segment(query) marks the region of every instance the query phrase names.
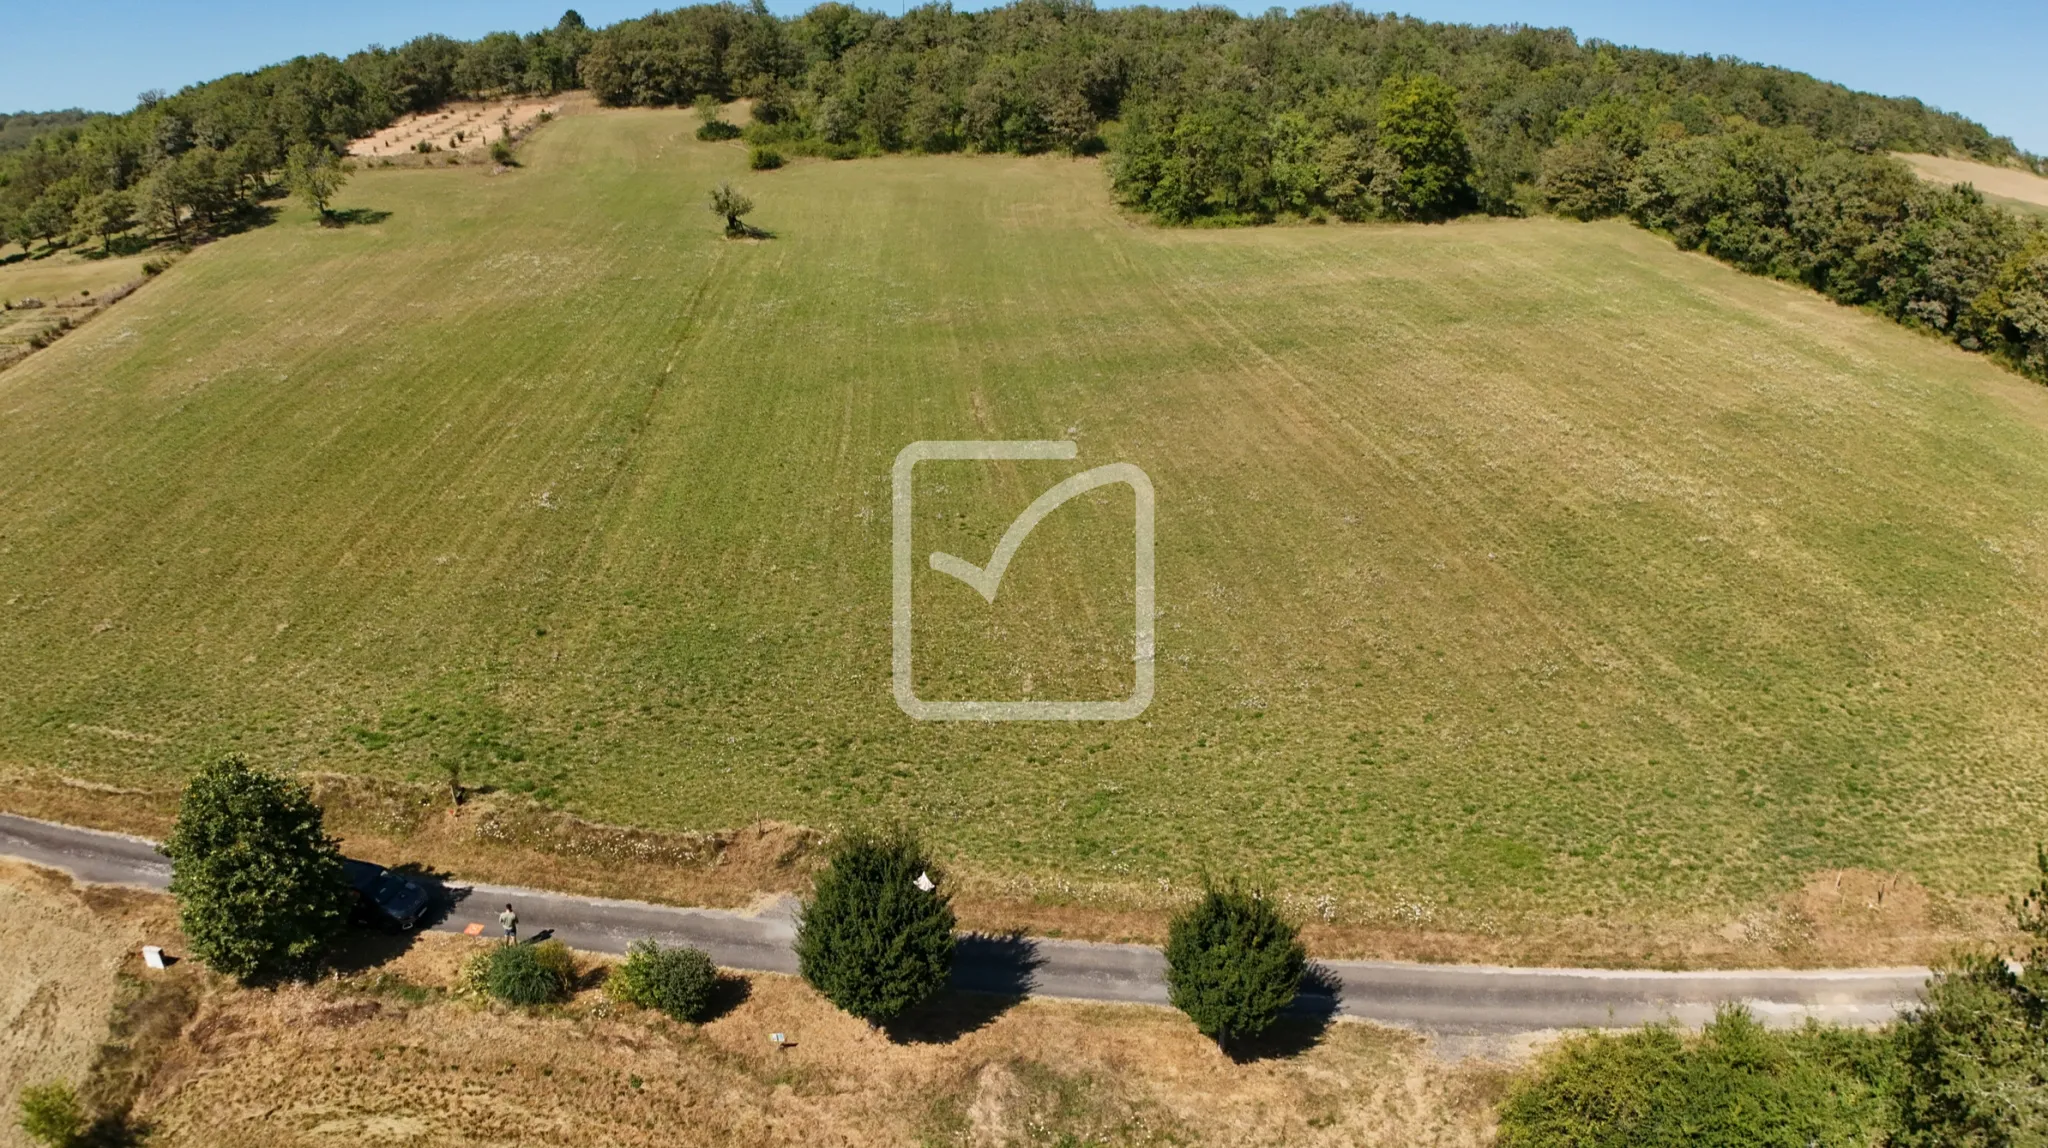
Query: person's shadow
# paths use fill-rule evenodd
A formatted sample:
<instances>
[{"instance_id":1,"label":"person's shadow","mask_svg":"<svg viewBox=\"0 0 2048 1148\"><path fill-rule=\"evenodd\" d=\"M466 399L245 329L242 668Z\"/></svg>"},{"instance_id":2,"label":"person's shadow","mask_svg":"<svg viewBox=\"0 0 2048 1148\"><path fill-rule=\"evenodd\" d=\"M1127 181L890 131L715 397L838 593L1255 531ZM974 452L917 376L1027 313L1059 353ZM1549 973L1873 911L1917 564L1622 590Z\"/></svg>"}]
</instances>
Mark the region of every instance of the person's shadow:
<instances>
[{"instance_id":1,"label":"person's shadow","mask_svg":"<svg viewBox=\"0 0 2048 1148\"><path fill-rule=\"evenodd\" d=\"M956 942L952 974L947 987L883 1027L892 1042L947 1044L986 1026L1028 995L1035 982L1035 970L1044 963L1033 940L1021 933L999 934L974 933L963 936Z\"/></svg>"}]
</instances>

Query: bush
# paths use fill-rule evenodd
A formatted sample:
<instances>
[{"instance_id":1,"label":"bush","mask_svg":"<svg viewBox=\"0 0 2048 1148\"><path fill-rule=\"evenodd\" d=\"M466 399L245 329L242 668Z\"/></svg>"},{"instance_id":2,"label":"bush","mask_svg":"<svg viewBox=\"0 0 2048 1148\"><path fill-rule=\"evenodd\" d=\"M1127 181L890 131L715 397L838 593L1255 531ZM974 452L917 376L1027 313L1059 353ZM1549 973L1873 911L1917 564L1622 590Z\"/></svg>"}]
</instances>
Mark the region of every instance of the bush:
<instances>
[{"instance_id":1,"label":"bush","mask_svg":"<svg viewBox=\"0 0 2048 1148\"><path fill-rule=\"evenodd\" d=\"M944 985L950 976L954 946L955 917L945 892L918 889L917 879L932 872L931 864L915 837L901 831L885 835L856 831L841 838L800 917L796 945L801 976L837 1007L872 1024L897 1017Z\"/></svg>"},{"instance_id":2,"label":"bush","mask_svg":"<svg viewBox=\"0 0 2048 1148\"><path fill-rule=\"evenodd\" d=\"M1900 1024L1893 1036L1906 1071L1900 1093L1900 1127L1892 1142L1900 1148L1944 1148L1951 1145L2015 1145L2048 1143L2048 1007L2001 959L1970 959L1937 972L1925 991L1923 1003ZM2031 965L2027 971L2038 979L2048 971Z\"/></svg>"},{"instance_id":3,"label":"bush","mask_svg":"<svg viewBox=\"0 0 2048 1148\"><path fill-rule=\"evenodd\" d=\"M171 891L177 899L181 926L195 954L217 970L244 980L307 971L344 927L355 901L334 842L324 832L321 812L304 786L249 766L238 757L226 757L200 771L186 787L176 824L162 849L173 863Z\"/></svg>"},{"instance_id":4,"label":"bush","mask_svg":"<svg viewBox=\"0 0 2048 1148\"><path fill-rule=\"evenodd\" d=\"M514 166L516 162L513 149L509 142L503 139L491 141L489 153L493 161L504 166Z\"/></svg>"},{"instance_id":5,"label":"bush","mask_svg":"<svg viewBox=\"0 0 2048 1148\"><path fill-rule=\"evenodd\" d=\"M1813 1024L1791 1032L1768 1031L1740 1006L1723 1009L1697 1039L1688 1041L1670 1027L1653 1026L1618 1035L1598 1033L1568 1040L1543 1059L1534 1073L1512 1089L1501 1110L1499 1148L1716 1148L1858 1146L1881 1143L1892 1114L1887 1098L1899 1066L1883 1035Z\"/></svg>"},{"instance_id":6,"label":"bush","mask_svg":"<svg viewBox=\"0 0 2048 1148\"><path fill-rule=\"evenodd\" d=\"M28 1139L51 1148L66 1148L80 1141L86 1126L85 1117L76 1094L69 1084L61 1082L23 1088L19 1098L19 1125Z\"/></svg>"},{"instance_id":7,"label":"bush","mask_svg":"<svg viewBox=\"0 0 2048 1148\"><path fill-rule=\"evenodd\" d=\"M754 170L771 170L779 168L784 165L784 157L777 151L761 147L751 149L749 159L750 168Z\"/></svg>"},{"instance_id":8,"label":"bush","mask_svg":"<svg viewBox=\"0 0 2048 1148\"><path fill-rule=\"evenodd\" d=\"M696 138L702 141L719 141L737 138L742 134L740 128L722 119L722 103L713 95L707 93L698 96L693 104L702 122L696 133Z\"/></svg>"},{"instance_id":9,"label":"bush","mask_svg":"<svg viewBox=\"0 0 2048 1148\"><path fill-rule=\"evenodd\" d=\"M705 951L686 947L665 949L650 939L634 942L629 948L627 961L607 980L607 990L614 998L640 1007L655 1009L679 1021L698 1022L706 1016L717 980L716 968Z\"/></svg>"},{"instance_id":10,"label":"bush","mask_svg":"<svg viewBox=\"0 0 2048 1148\"><path fill-rule=\"evenodd\" d=\"M1949 1145L2015 1145L2048 1143L2048 852L2037 850L2037 882L2012 904L2017 926L2031 941L2026 951L2018 954L2019 972L1997 957L1969 958L1937 972L1923 994L1923 1003L1904 1018L1893 1036L1906 1067L1899 1097L1900 1127L1892 1142L1900 1148L1938 1148Z\"/></svg>"},{"instance_id":11,"label":"bush","mask_svg":"<svg viewBox=\"0 0 2048 1148\"><path fill-rule=\"evenodd\" d=\"M575 980L574 960L566 947L556 940L536 944L507 944L496 947L487 954L483 969L483 988L494 998L514 1005L535 1006L561 1002L569 996Z\"/></svg>"},{"instance_id":12,"label":"bush","mask_svg":"<svg viewBox=\"0 0 2048 1148\"><path fill-rule=\"evenodd\" d=\"M1172 919L1166 953L1170 1001L1193 1020L1199 1030L1227 1048L1230 1037L1254 1037L1265 1031L1297 995L1306 966L1306 954L1295 929L1259 893L1231 887L1207 892L1201 901Z\"/></svg>"}]
</instances>

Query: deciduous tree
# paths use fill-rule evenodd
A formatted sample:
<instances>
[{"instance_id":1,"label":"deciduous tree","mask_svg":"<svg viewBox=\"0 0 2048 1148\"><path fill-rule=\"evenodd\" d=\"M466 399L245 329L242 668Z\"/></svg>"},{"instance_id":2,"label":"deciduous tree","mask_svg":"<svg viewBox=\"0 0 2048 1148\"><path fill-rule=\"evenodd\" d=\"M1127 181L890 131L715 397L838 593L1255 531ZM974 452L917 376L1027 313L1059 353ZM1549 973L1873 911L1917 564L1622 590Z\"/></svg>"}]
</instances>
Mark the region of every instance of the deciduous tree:
<instances>
[{"instance_id":1,"label":"deciduous tree","mask_svg":"<svg viewBox=\"0 0 2048 1148\"><path fill-rule=\"evenodd\" d=\"M171 891L177 899L181 927L195 954L217 970L245 980L306 972L345 926L355 896L347 882L336 843L324 833L321 811L303 785L252 767L238 757L226 757L201 770L187 785L174 829L162 848L172 861Z\"/></svg>"},{"instance_id":2,"label":"deciduous tree","mask_svg":"<svg viewBox=\"0 0 2048 1148\"><path fill-rule=\"evenodd\" d=\"M324 219L328 214L328 204L348 178L348 169L331 151L317 144L302 143L294 146L287 155L285 170L286 185L295 193L299 195Z\"/></svg>"}]
</instances>

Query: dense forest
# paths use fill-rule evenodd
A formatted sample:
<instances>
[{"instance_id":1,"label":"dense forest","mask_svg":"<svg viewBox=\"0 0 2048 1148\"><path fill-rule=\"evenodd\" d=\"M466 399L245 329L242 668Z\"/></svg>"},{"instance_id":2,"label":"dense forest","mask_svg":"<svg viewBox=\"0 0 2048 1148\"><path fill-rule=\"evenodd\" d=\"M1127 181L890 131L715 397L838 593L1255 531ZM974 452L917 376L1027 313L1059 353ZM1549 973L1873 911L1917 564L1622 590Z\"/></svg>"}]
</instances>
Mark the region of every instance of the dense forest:
<instances>
[{"instance_id":1,"label":"dense forest","mask_svg":"<svg viewBox=\"0 0 2048 1148\"><path fill-rule=\"evenodd\" d=\"M1751 271L1802 281L1844 302L1872 307L2048 379L2048 241L2043 228L1964 191L1926 187L1885 151L1923 151L2043 166L1978 125L1911 100L1870 96L1783 69L1580 41L1567 30L1437 24L1334 6L1247 17L1222 8L1101 10L1067 0L1022 0L984 13L927 5L895 18L831 2L788 20L729 3L682 8L592 30L572 10L551 30L461 42L435 35L338 59L318 55L144 99L135 110L49 131L0 159L0 233L27 248L136 225L179 238L234 222L265 193L295 146L344 151L349 139L454 98L588 88L605 105L685 105L702 96L751 99L755 149L845 158L893 151L1106 153L1114 194L1129 208L1175 224L1261 223L1285 218L1438 220L1465 213L1623 216Z\"/></svg>"},{"instance_id":2,"label":"dense forest","mask_svg":"<svg viewBox=\"0 0 2048 1148\"><path fill-rule=\"evenodd\" d=\"M82 123L94 114L76 108L58 111L38 113L25 112L13 113L0 113L0 153L16 150L26 146L34 137L56 129Z\"/></svg>"}]
</instances>

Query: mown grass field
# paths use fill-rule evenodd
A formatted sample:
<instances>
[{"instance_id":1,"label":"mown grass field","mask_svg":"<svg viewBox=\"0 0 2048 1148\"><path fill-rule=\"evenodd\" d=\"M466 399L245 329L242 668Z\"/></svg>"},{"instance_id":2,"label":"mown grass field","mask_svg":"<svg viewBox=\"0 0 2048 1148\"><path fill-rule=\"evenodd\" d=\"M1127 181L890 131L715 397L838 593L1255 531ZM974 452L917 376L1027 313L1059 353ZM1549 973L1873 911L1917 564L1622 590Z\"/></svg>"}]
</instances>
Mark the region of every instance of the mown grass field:
<instances>
[{"instance_id":1,"label":"mown grass field","mask_svg":"<svg viewBox=\"0 0 2048 1148\"><path fill-rule=\"evenodd\" d=\"M506 175L476 167L363 171L340 204L391 213L378 225L322 230L295 206L277 224L203 248L110 312L0 379L0 760L108 781L168 784L205 757L234 749L274 764L434 779L445 763L599 819L672 827L909 819L985 889L1139 906L1210 873L1253 872L1345 919L1550 930L1579 913L1646 921L1732 917L1834 867L1907 872L1944 897L2003 896L2048 828L2040 776L2048 730L2048 392L1961 352L1788 286L1746 277L1625 225L1546 221L1168 232L1119 217L1096 164L1049 158L893 158L745 173L743 149L695 142L686 112L567 116L538 132ZM1143 466L1158 490L1159 687L1141 720L1095 725L916 724L890 700L890 462L924 438L1074 438L1076 463L927 464L917 546L981 561L1023 504L1067 472L1116 460ZM1050 517L1020 552L994 606L918 563L920 686L942 696L1063 697L1128 688L1129 496L1109 490ZM751 189L769 242L723 242L703 194L720 177Z\"/></svg>"}]
</instances>

